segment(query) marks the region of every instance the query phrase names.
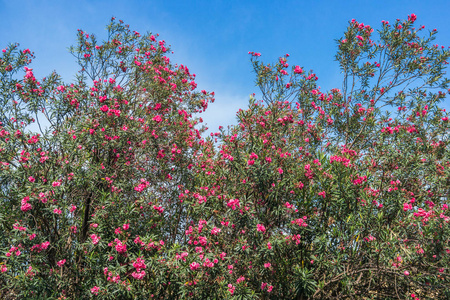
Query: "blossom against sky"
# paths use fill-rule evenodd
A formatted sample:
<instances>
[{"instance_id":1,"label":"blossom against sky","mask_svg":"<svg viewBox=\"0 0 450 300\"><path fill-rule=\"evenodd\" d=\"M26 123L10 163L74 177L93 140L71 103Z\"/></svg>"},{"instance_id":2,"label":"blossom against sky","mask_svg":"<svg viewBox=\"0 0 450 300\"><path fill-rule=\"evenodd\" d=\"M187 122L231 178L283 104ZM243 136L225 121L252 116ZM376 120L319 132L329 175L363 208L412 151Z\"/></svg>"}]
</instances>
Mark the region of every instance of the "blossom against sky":
<instances>
[{"instance_id":1,"label":"blossom against sky","mask_svg":"<svg viewBox=\"0 0 450 300\"><path fill-rule=\"evenodd\" d=\"M437 45L450 46L450 25L447 14L450 8L450 2L443 0L429 2L417 0L402 1L269 1L265 0L255 1L150 1L137 0L121 1L114 0L76 1L36 1L30 0L16 1L0 0L0 18L2 25L0 32L0 49L14 42L19 42L22 48L28 48L35 53L36 58L32 65L37 77L43 77L56 70L66 83L72 80L77 70L75 60L66 48L76 43L77 28L96 35L99 39L107 37L105 28L112 16L125 21L133 31L158 33L174 50L172 61L186 65L197 75L198 88L216 92L216 100L202 116L211 131L216 131L219 125L226 126L235 122L235 113L240 108L245 108L250 94L259 92L254 83L255 76L251 67L249 51L259 52L264 63L274 62L282 55L290 53L290 65L300 65L306 70L313 70L319 78L318 83L324 91L342 86L342 76L334 56L337 50L335 39L341 38L351 18L369 25L375 29L380 29L382 19L393 23L397 18L404 19L412 13L417 15L417 25L425 25L427 30L438 29Z\"/></svg>"}]
</instances>

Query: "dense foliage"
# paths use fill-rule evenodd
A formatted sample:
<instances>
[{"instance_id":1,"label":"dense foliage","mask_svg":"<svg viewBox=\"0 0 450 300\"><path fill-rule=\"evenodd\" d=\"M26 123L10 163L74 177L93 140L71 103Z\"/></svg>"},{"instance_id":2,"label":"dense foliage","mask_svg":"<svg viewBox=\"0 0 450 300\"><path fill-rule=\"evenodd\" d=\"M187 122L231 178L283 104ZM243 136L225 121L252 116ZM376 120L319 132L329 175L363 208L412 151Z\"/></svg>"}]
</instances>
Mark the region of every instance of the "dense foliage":
<instances>
[{"instance_id":1,"label":"dense foliage","mask_svg":"<svg viewBox=\"0 0 450 300\"><path fill-rule=\"evenodd\" d=\"M196 114L205 110L215 94L196 90L195 77L186 66L171 63L167 43L150 34L142 35L113 19L108 28L108 39L100 44L94 36L79 30L77 46L70 48L81 68L75 83L63 84L56 73L38 81L29 67L33 54L12 44L3 50L0 60L0 183L1 187L0 234L0 295L2 299L224 299L418 299L450 297L450 233L448 208L450 163L448 114L439 106L449 92L445 71L450 51L433 44L436 31L425 33L424 27L414 28L415 14L404 21L383 22L376 39L370 26L351 20L343 38L338 39L337 59L343 73L343 87L323 93L317 85L318 76L298 66L289 66L287 54L271 65L261 62L259 53L249 52L263 100L251 96L248 108L237 113L238 125L222 129L205 140ZM38 118L47 118L45 129ZM39 124L40 134L30 131Z\"/></svg>"}]
</instances>

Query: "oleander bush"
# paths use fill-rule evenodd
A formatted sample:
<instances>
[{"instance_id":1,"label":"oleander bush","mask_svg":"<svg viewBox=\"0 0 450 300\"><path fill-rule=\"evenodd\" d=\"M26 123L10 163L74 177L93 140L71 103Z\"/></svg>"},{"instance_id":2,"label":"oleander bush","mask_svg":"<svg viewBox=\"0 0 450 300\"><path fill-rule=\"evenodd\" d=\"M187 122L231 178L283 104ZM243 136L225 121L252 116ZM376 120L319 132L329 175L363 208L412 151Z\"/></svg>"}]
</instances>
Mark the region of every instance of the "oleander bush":
<instances>
[{"instance_id":1,"label":"oleander bush","mask_svg":"<svg viewBox=\"0 0 450 300\"><path fill-rule=\"evenodd\" d=\"M440 106L450 92L445 73L450 51L433 43L437 30L426 33L423 26L415 27L416 15L391 25L384 20L376 35L371 26L352 20L338 44L336 58L342 70L343 87L324 92L319 89L317 75L297 65L289 66L287 54L271 64L262 63L260 53L250 52L261 100L251 95L247 109L237 112L238 125L223 128L206 139L199 115L214 99L214 94L197 88L195 77L186 66L171 62L169 46L157 36L132 31L121 21L111 20L106 41L99 42L96 37L79 30L77 45L70 49L81 68L72 84L63 83L56 72L38 81L29 65L34 57L31 51L14 44L3 49L0 58L0 183L1 187L0 234L0 295L2 299L360 299L444 299L450 297L450 235L448 202L450 189L449 114Z\"/></svg>"}]
</instances>

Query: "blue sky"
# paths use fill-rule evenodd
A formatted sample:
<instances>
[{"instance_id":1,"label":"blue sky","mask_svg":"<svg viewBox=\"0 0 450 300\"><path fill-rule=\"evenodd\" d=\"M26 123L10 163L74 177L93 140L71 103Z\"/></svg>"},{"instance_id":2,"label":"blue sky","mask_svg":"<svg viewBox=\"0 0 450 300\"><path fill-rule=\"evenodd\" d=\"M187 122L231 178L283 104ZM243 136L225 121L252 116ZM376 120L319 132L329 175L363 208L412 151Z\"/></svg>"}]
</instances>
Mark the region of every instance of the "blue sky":
<instances>
[{"instance_id":1,"label":"blue sky","mask_svg":"<svg viewBox=\"0 0 450 300\"><path fill-rule=\"evenodd\" d=\"M198 88L216 92L216 100L202 116L212 131L217 131L219 124L224 126L235 123L235 113L240 108L246 108L250 93L257 93L248 52L253 51L262 53L262 61L273 62L286 53L290 54L290 64L300 65L307 70L312 69L319 76L318 84L325 90L342 87L342 79L338 65L334 60L336 49L335 40L343 35L349 20L354 19L379 29L383 19L393 23L397 18L404 19L413 12L418 16L417 23L430 30L437 28L439 32L436 43L450 46L450 23L448 19L450 1L421 1L415 0L403 1L339 1L335 0L319 1L213 1L140 1L134 0L122 1L108 0L72 1L0 0L0 48L4 48L8 43L19 42L22 48L29 48L35 52L36 58L32 65L38 78L42 77L56 70L67 83L73 78L77 70L74 58L68 53L67 48L75 43L77 28L102 38L106 35L105 27L112 16L125 21L131 29L142 33L146 32L159 33L161 38L171 45L174 52L172 61L187 65L191 71L197 75Z\"/></svg>"}]
</instances>

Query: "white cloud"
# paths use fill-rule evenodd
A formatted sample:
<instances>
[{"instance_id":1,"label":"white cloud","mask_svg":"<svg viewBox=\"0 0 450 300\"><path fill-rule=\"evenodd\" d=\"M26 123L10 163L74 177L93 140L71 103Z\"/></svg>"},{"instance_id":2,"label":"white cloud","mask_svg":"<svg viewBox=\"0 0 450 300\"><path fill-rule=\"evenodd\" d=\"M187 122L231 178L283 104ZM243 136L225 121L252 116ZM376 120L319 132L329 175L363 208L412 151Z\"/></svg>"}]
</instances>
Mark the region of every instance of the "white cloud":
<instances>
[{"instance_id":1,"label":"white cloud","mask_svg":"<svg viewBox=\"0 0 450 300\"><path fill-rule=\"evenodd\" d=\"M227 126L237 124L236 114L239 109L245 109L248 104L249 95L237 94L221 94L220 92L216 92L216 99L214 103L210 104L205 112L198 115L203 118L203 122L208 128L206 135L208 135L212 132L217 132L220 125L227 129Z\"/></svg>"}]
</instances>

